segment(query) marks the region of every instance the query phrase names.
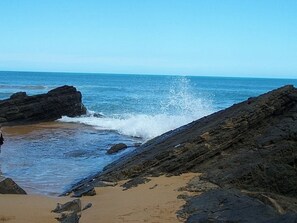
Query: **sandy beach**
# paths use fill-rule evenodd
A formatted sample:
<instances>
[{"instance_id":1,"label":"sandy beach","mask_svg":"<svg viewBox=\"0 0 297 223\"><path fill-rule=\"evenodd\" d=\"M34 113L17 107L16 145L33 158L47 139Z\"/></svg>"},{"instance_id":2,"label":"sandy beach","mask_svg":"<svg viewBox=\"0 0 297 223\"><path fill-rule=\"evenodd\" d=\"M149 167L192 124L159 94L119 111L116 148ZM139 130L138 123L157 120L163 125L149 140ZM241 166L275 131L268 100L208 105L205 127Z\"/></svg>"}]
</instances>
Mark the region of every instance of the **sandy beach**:
<instances>
[{"instance_id":1,"label":"sandy beach","mask_svg":"<svg viewBox=\"0 0 297 223\"><path fill-rule=\"evenodd\" d=\"M97 195L92 197L82 197L82 207L88 203L92 203L92 207L82 212L81 223L112 222L169 222L167 223L181 222L176 218L176 213L185 202L181 199L177 199L178 195L184 193L178 190L179 188L185 186L187 182L198 174L192 173L189 173L178 176L168 177L163 176L151 178L151 181L128 190L125 190L120 186L123 182L114 187L110 187L96 188ZM55 218L57 215L50 212L55 208L57 203L64 203L74 198L64 197L60 198L52 197L29 195L0 195L0 222L19 223L23 222L38 223L42 222L47 223L58 222Z\"/></svg>"},{"instance_id":2,"label":"sandy beach","mask_svg":"<svg viewBox=\"0 0 297 223\"><path fill-rule=\"evenodd\" d=\"M188 173L178 176L167 177L163 176L150 178L149 182L127 190L123 190L121 186L125 181L119 182L117 186L113 187L103 187L95 188L97 195L92 197L82 197L81 199L83 208L87 203L92 203L92 207L82 212L80 222L85 223L110 222L174 222L181 222L176 218L176 213L185 202L181 199L177 199L177 195L184 193L177 190L185 185L190 179L197 175L196 173ZM8 195L0 194L0 222L17 223L22 223L26 222L35 223L53 223L58 222L55 218L57 214L50 212L55 208L57 203L65 203L75 198L68 197L53 197L38 195ZM23 135L44 129L51 129L78 128L78 124L68 123L50 122L31 125L12 127L4 127L5 136L19 135ZM85 129L90 127L83 126Z\"/></svg>"}]
</instances>

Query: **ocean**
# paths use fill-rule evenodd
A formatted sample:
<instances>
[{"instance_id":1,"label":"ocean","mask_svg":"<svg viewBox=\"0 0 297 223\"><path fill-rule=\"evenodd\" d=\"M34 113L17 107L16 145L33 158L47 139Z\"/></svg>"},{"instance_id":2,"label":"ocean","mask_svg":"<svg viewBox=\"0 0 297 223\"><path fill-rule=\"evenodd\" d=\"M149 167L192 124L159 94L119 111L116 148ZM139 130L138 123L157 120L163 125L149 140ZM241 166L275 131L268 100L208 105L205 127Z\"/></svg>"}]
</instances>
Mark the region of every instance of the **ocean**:
<instances>
[{"instance_id":1,"label":"ocean","mask_svg":"<svg viewBox=\"0 0 297 223\"><path fill-rule=\"evenodd\" d=\"M108 164L120 158L135 149L134 144L144 142L154 137L234 104L287 84L297 85L297 79L271 79L249 78L211 77L152 75L106 74L60 73L20 72L4 72L0 73L0 100L10 97L13 92L25 91L29 95L44 93L56 87L64 85L73 85L82 93L84 105L88 108L87 116L73 118L63 117L54 123L44 124L26 127L5 128L4 133L5 140L0 157L0 169L3 175L13 179L30 194L43 194L56 196L61 193L74 183L87 176L98 172ZM107 155L106 151L112 145L123 141L130 147L126 150L114 155Z\"/></svg>"}]
</instances>

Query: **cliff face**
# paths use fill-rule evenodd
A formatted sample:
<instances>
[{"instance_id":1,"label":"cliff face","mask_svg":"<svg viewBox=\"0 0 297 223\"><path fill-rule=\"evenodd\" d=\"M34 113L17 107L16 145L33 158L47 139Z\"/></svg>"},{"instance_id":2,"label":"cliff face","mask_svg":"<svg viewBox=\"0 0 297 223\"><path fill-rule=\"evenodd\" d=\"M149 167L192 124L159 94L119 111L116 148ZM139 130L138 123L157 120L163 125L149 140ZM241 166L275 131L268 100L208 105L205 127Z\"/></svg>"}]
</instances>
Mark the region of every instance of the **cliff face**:
<instances>
[{"instance_id":1,"label":"cliff face","mask_svg":"<svg viewBox=\"0 0 297 223\"><path fill-rule=\"evenodd\" d=\"M297 89L292 86L285 86L255 98L251 98L222 111L213 114L155 138L143 145L132 154L121 160L106 167L102 173L98 174L93 182L102 180L109 181L116 181L124 179L130 179L141 182L138 178L161 174L174 175L190 171L203 173L199 179L194 179L189 190L199 192L205 192L204 196L191 197L181 213L190 222L251 222L250 216L264 214L261 220L252 222L285 222L297 220L297 214L283 217L284 220L279 219L278 215L290 211L297 213ZM82 187L90 182L84 181L80 186ZM204 206L210 199L213 203ZM245 207L251 207L248 211ZM241 214L236 216L239 210ZM241 206L236 205L239 201Z\"/></svg>"},{"instance_id":2,"label":"cliff face","mask_svg":"<svg viewBox=\"0 0 297 223\"><path fill-rule=\"evenodd\" d=\"M36 95L32 96L27 96L26 92L19 92L14 94L8 99L0 101L0 124L4 125L8 125L23 124L57 120L63 116L67 116L72 117L82 115L86 113L86 109L82 103L82 97L81 93L71 86L63 86L52 90L45 94Z\"/></svg>"}]
</instances>

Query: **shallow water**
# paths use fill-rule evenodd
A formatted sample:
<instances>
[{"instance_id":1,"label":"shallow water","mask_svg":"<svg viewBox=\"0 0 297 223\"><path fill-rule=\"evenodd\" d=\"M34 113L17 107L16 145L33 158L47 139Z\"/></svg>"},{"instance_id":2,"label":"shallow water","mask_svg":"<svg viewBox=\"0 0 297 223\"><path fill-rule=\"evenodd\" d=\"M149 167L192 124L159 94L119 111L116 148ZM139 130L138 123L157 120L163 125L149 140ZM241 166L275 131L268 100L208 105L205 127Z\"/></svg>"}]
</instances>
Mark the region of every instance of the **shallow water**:
<instances>
[{"instance_id":1,"label":"shallow water","mask_svg":"<svg viewBox=\"0 0 297 223\"><path fill-rule=\"evenodd\" d=\"M106 150L110 148L111 142L116 143L123 142L130 146L139 141L139 139L124 136L112 131L101 131L88 126L76 124L50 123L44 123L44 124L14 127L7 127L4 129L5 135L5 145L2 149L0 158L1 162L1 169L4 175L12 178L24 189L29 193L39 194L58 195L68 188L68 186L85 177L101 170L104 166L135 149L131 147L126 150L115 155L106 155Z\"/></svg>"}]
</instances>

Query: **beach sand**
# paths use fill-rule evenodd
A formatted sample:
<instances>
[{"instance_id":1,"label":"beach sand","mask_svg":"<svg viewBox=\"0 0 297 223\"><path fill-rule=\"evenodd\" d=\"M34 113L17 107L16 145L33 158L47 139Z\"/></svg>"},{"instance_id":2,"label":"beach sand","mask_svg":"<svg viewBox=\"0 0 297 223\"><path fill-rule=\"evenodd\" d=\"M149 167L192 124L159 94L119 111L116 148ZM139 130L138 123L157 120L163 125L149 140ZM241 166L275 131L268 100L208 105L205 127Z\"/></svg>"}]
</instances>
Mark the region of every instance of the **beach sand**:
<instances>
[{"instance_id":1,"label":"beach sand","mask_svg":"<svg viewBox=\"0 0 297 223\"><path fill-rule=\"evenodd\" d=\"M0 223L4 222L11 223L57 223L57 220L55 218L55 214L50 212L56 207L57 202L63 203L69 201L70 199L66 197L60 198L53 198L44 196L26 195L6 195L0 194Z\"/></svg>"},{"instance_id":2,"label":"beach sand","mask_svg":"<svg viewBox=\"0 0 297 223\"><path fill-rule=\"evenodd\" d=\"M178 176L168 177L163 176L151 178L151 181L125 191L121 186L96 188L97 195L92 197L82 197L82 207L88 203L92 203L92 207L82 212L81 223L114 222L162 222L167 223L181 222L176 218L176 213L185 202L181 199L177 199L178 195L184 193L178 190L179 188L185 186L188 181L198 174L193 173L189 173ZM64 203L73 199L69 197L55 198L43 196L27 195L0 195L0 222L17 223L38 223L42 222L45 223L58 222L55 219L56 214L50 212L55 208L57 203Z\"/></svg>"}]
</instances>

